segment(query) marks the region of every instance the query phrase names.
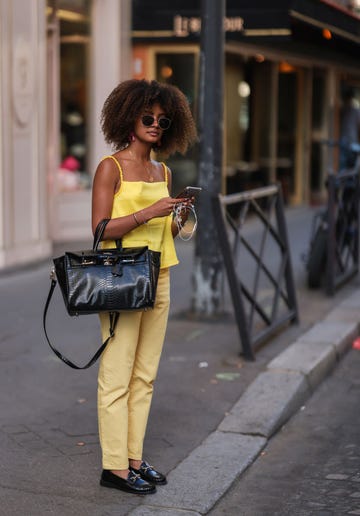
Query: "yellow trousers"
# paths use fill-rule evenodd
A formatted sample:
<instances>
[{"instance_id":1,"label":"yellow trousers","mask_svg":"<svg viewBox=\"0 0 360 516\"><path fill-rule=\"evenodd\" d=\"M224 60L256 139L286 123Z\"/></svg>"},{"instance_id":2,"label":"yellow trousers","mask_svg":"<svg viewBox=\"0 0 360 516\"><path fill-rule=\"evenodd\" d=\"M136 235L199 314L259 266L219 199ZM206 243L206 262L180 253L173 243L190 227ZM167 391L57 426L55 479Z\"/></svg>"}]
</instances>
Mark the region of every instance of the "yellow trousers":
<instances>
[{"instance_id":1,"label":"yellow trousers","mask_svg":"<svg viewBox=\"0 0 360 516\"><path fill-rule=\"evenodd\" d=\"M167 325L170 297L170 290L169 269L160 269L155 305L153 309L141 312L121 312L115 331L115 336L110 340L101 357L98 379L98 413L100 444L101 444L103 469L115 470L128 468L129 459L139 460L143 458L143 444L153 392L153 384L157 374L162 349ZM109 319L108 314L100 314L102 338L107 338L109 331Z\"/></svg>"}]
</instances>

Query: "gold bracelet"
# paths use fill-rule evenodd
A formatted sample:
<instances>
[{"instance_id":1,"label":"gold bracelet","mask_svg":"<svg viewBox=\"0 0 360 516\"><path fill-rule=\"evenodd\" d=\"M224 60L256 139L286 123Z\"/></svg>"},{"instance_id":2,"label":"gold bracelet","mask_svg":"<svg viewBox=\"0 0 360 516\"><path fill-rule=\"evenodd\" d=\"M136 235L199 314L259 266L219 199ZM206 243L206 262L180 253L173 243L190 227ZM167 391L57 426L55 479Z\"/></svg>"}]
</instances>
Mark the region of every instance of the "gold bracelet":
<instances>
[{"instance_id":1,"label":"gold bracelet","mask_svg":"<svg viewBox=\"0 0 360 516\"><path fill-rule=\"evenodd\" d=\"M144 215L143 210L140 210L141 215L142 213L143 219L142 224L147 224L147 220L146 222Z\"/></svg>"},{"instance_id":2,"label":"gold bracelet","mask_svg":"<svg viewBox=\"0 0 360 516\"><path fill-rule=\"evenodd\" d=\"M135 213L133 213L133 217L138 227L139 225L140 227L140 223L137 218Z\"/></svg>"}]
</instances>

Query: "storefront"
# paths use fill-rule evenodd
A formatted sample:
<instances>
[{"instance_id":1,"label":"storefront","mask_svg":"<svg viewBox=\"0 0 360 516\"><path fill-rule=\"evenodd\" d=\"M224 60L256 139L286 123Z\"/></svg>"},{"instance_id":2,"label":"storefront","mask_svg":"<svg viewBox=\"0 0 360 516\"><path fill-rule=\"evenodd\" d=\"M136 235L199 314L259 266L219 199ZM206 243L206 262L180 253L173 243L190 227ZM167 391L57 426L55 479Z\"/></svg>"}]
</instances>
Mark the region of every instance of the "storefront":
<instances>
[{"instance_id":1,"label":"storefront","mask_svg":"<svg viewBox=\"0 0 360 516\"><path fill-rule=\"evenodd\" d=\"M198 102L199 57L199 39L201 24L200 0L147 1L142 0L0 0L0 269L38 260L51 255L53 242L90 239L91 183L97 163L109 150L104 143L99 124L100 113L105 97L119 81L131 76L152 78L175 83L185 92L196 117ZM228 190L236 190L278 180L282 181L287 200L293 203L307 202L322 196L328 163L323 138L338 137L342 90L347 86L353 86L358 99L360 95L359 49L360 45L359 15L328 0L288 0L240 2L228 0L224 26L226 33L224 163L224 184ZM197 151L196 147L184 158L176 155L169 164L174 169L174 190L197 180ZM133 60L130 47L131 22L132 28Z\"/></svg>"},{"instance_id":2,"label":"storefront","mask_svg":"<svg viewBox=\"0 0 360 516\"><path fill-rule=\"evenodd\" d=\"M339 138L339 123L343 90L351 84L360 100L359 52L360 48L360 18L357 13L330 1L303 1L279 0L271 2L239 2L227 0L225 21L226 42L224 112L225 116L224 147L224 184L228 191L235 191L276 181L281 181L286 200L294 204L316 201L324 195L325 178L328 168L328 152L323 140ZM186 93L196 116L198 97L199 57L199 43L201 27L201 1L173 2L171 11L166 2L135 0L133 4L133 56L135 77L154 78L176 84ZM174 170L175 183L182 185L196 180L196 150L184 159L178 157L170 163Z\"/></svg>"},{"instance_id":3,"label":"storefront","mask_svg":"<svg viewBox=\"0 0 360 516\"><path fill-rule=\"evenodd\" d=\"M47 125L48 148L47 165L49 184L49 212L51 224L51 239L57 241L86 239L91 236L90 220L91 214L91 185L96 166L102 156L109 152L103 141L100 131L100 114L103 102L112 89L121 79L129 76L130 46L129 32L130 24L130 1L106 0L47 0L47 46L48 50L47 63L48 74L47 91L48 104Z\"/></svg>"},{"instance_id":4,"label":"storefront","mask_svg":"<svg viewBox=\"0 0 360 516\"><path fill-rule=\"evenodd\" d=\"M117 83L130 75L130 25L131 17L130 0L0 0L0 269L36 262L51 256L54 242L91 239L91 183L96 164L109 149L105 146L99 123L101 108L106 97Z\"/></svg>"}]
</instances>

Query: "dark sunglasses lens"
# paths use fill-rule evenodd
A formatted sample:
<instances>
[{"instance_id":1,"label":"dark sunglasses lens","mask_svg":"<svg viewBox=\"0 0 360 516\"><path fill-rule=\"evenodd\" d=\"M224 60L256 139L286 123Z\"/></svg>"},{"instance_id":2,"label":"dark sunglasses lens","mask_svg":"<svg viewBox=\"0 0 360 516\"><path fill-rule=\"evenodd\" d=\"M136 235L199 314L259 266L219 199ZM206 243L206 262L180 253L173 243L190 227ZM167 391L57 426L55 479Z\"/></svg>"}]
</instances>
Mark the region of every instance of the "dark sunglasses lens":
<instances>
[{"instance_id":1,"label":"dark sunglasses lens","mask_svg":"<svg viewBox=\"0 0 360 516\"><path fill-rule=\"evenodd\" d=\"M171 120L165 117L162 117L158 119L158 123L159 127L163 130L165 130L169 128L171 124Z\"/></svg>"},{"instance_id":2,"label":"dark sunglasses lens","mask_svg":"<svg viewBox=\"0 0 360 516\"><path fill-rule=\"evenodd\" d=\"M171 124L171 120L165 117L160 117L158 120L158 126L163 130L165 130L169 128ZM143 125L146 127L150 127L154 124L155 120L155 117L151 115L144 115L141 120L142 120Z\"/></svg>"},{"instance_id":3,"label":"dark sunglasses lens","mask_svg":"<svg viewBox=\"0 0 360 516\"><path fill-rule=\"evenodd\" d=\"M142 118L142 122L145 127L150 127L154 122L154 117L150 115L144 115Z\"/></svg>"}]
</instances>

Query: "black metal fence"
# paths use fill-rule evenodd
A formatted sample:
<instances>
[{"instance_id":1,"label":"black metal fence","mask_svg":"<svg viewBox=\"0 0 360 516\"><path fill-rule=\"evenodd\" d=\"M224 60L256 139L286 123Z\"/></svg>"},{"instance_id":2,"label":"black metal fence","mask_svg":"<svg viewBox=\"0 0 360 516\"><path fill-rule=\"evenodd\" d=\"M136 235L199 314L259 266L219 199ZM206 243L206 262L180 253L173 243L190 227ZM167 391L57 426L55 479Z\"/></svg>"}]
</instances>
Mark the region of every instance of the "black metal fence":
<instances>
[{"instance_id":1,"label":"black metal fence","mask_svg":"<svg viewBox=\"0 0 360 516\"><path fill-rule=\"evenodd\" d=\"M298 310L287 233L281 188L277 185L265 187L225 196L221 194L212 200L219 241L224 262L243 354L246 359L254 360L254 350L268 339L283 326L290 322L298 322Z\"/></svg>"},{"instance_id":2,"label":"black metal fence","mask_svg":"<svg viewBox=\"0 0 360 516\"><path fill-rule=\"evenodd\" d=\"M350 171L336 175L329 175L328 182L328 208L327 206L328 220L326 274L326 294L333 295L338 288L358 273L359 267L359 197L360 193L359 186L359 171Z\"/></svg>"}]
</instances>

